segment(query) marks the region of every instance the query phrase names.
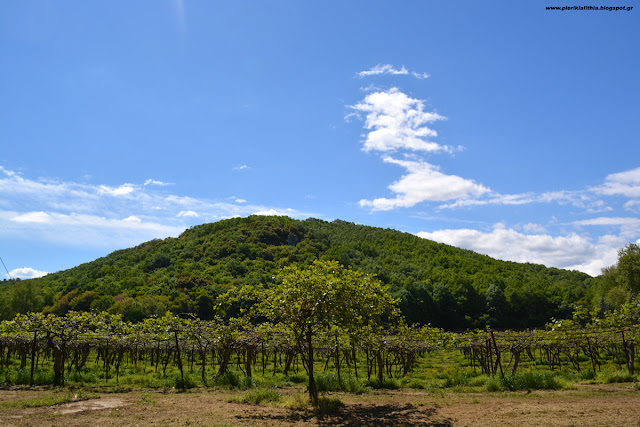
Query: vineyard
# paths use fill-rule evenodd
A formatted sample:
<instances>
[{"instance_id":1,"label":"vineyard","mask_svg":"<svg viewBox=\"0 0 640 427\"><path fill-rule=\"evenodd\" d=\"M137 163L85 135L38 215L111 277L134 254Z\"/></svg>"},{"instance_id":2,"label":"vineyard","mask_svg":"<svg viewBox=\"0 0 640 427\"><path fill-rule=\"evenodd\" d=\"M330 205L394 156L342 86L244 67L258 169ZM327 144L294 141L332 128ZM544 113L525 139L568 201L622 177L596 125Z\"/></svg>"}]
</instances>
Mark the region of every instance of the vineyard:
<instances>
[{"instance_id":1,"label":"vineyard","mask_svg":"<svg viewBox=\"0 0 640 427\"><path fill-rule=\"evenodd\" d=\"M70 312L65 317L32 313L0 323L0 366L6 378L11 370L18 372L23 383L35 384L34 372L50 371L53 375L53 385L64 385L69 377L91 370L101 372L101 381L118 383L122 371L133 367L166 375L168 371L179 371L178 386L188 387L185 377L198 375L202 385L215 384L215 380L232 371L249 378L257 372L263 376L270 374L297 375L303 369L308 373L303 350L289 329L282 325L266 322L256 325L242 319L204 321L194 318L182 318L169 314L161 318L150 318L136 324L124 322L119 316L104 313ZM340 375L376 381L382 386L387 379L408 377L417 359L429 353L444 350L455 350L463 353L469 368L490 375L514 375L520 366L545 366L547 370L565 369L598 371L604 363L615 363L633 375L637 361L636 344L640 331L638 320L640 304L635 304L583 326L573 320L555 321L545 330L517 331L481 331L453 333L430 327L415 328L403 327L393 331L347 334L338 330L317 334L314 338L315 364L324 371L330 370L340 379Z\"/></svg>"},{"instance_id":2,"label":"vineyard","mask_svg":"<svg viewBox=\"0 0 640 427\"><path fill-rule=\"evenodd\" d=\"M635 380L636 344L640 331L640 303L634 302L602 315L577 309L572 319L554 320L544 329L519 331L490 329L461 332L449 332L429 326L409 326L396 308L397 300L391 297L386 286L372 276L344 267L333 261L317 261L303 270L293 266L285 267L277 277L278 285L266 288L249 286L231 289L217 298L214 306L218 314L213 320L203 320L190 313L180 316L167 312L163 317L150 317L136 323L124 321L119 313L71 311L62 316L40 313L18 314L14 319L0 322L0 381L9 384L52 384L58 386L80 383L109 385L122 383L154 386L147 378L159 378L163 386L182 388L217 385L252 386L255 378L280 378L285 381L306 382L311 404L318 406L318 392L329 390L361 391L364 387L420 387L413 379L420 363L436 355L450 358L457 353L455 371L464 377L475 374L498 379L506 389L519 388L511 381L521 370L548 373L555 371L587 372L593 377L604 366L627 371L626 380ZM334 385L323 384L330 377ZM548 375L543 380L553 382Z\"/></svg>"}]
</instances>

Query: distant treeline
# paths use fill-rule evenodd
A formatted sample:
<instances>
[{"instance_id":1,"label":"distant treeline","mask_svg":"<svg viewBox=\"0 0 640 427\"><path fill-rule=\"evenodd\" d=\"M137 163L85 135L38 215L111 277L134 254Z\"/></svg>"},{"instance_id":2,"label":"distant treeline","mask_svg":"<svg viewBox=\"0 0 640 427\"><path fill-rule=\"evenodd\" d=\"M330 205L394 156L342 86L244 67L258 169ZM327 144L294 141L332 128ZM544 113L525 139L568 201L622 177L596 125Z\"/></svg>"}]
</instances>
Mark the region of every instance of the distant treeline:
<instances>
[{"instance_id":1,"label":"distant treeline","mask_svg":"<svg viewBox=\"0 0 640 427\"><path fill-rule=\"evenodd\" d=\"M338 220L329 222L311 218L303 221L282 217L249 216L192 227L177 238L151 241L130 249L120 250L91 262L37 279L1 282L0 287L0 319L11 319L18 313L41 311L62 315L69 311L105 311L122 314L125 320L138 321L150 316L162 316L168 310L174 313L193 313L202 319L213 319L215 298L232 287L244 285L273 284L277 273L287 265L307 266L317 259L337 261L356 270L375 275L391 288L393 295L400 299L400 308L409 324L431 325L453 330L488 326L518 329L543 326L549 319L570 317L576 305L605 309L619 303L607 297L611 292L622 302L630 294L619 295L622 289L615 278L605 286L587 274L530 264L501 261L482 255L393 230L360 225Z\"/></svg>"}]
</instances>

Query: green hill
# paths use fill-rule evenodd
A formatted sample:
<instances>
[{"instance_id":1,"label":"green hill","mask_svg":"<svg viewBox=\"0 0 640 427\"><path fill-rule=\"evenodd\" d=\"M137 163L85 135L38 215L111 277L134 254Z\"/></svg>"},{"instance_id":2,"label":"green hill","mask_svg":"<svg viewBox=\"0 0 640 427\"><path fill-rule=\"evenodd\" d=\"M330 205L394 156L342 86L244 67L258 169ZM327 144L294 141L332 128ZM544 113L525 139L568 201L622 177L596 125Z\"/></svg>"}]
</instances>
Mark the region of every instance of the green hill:
<instances>
[{"instance_id":1,"label":"green hill","mask_svg":"<svg viewBox=\"0 0 640 427\"><path fill-rule=\"evenodd\" d=\"M283 267L290 264L306 265L316 259L332 259L360 271L376 274L380 280L390 285L409 323L431 324L451 329L491 326L517 328L541 326L552 317L570 317L575 302L589 299L594 279L583 273L535 265L501 261L469 251L423 239L407 233L338 221L328 222L316 219L296 220L285 217L250 216L192 227L177 238L150 241L133 248L117 251L107 256L71 269L4 286L0 293L1 318L11 318L17 312L29 310L62 313L71 310L105 310L122 313L130 321L171 310L176 313L194 313L203 318L211 318L213 302L216 296L233 286L274 283L273 276Z\"/></svg>"}]
</instances>

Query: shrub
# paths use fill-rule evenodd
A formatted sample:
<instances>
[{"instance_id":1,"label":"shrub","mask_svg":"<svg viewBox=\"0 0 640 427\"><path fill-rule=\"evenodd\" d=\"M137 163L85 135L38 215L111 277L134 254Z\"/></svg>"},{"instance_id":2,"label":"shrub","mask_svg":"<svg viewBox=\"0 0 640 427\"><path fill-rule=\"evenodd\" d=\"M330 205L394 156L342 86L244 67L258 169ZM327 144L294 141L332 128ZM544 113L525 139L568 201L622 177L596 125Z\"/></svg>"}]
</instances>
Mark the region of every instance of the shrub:
<instances>
[{"instance_id":1,"label":"shrub","mask_svg":"<svg viewBox=\"0 0 640 427\"><path fill-rule=\"evenodd\" d=\"M327 413L334 412L338 408L344 406L344 402L343 402L338 398L334 397L330 398L326 397L321 397L318 402L318 406L317 410L321 413Z\"/></svg>"},{"instance_id":2,"label":"shrub","mask_svg":"<svg viewBox=\"0 0 640 427\"><path fill-rule=\"evenodd\" d=\"M226 371L221 375L215 378L214 381L215 384L221 386L227 386L233 388L237 388L240 384L240 380L239 375L232 371Z\"/></svg>"},{"instance_id":3,"label":"shrub","mask_svg":"<svg viewBox=\"0 0 640 427\"><path fill-rule=\"evenodd\" d=\"M582 380L594 380L596 377L596 373L593 369L589 369L587 370L581 371L579 374L579 378Z\"/></svg>"},{"instance_id":4,"label":"shrub","mask_svg":"<svg viewBox=\"0 0 640 427\"><path fill-rule=\"evenodd\" d=\"M505 388L512 391L519 390L548 390L550 389L555 390L563 388L561 384L552 373L546 373L526 372L518 374L507 375L501 380Z\"/></svg>"},{"instance_id":5,"label":"shrub","mask_svg":"<svg viewBox=\"0 0 640 427\"><path fill-rule=\"evenodd\" d=\"M184 375L184 378L182 377L179 374L175 376L174 383L174 387L184 389L193 388L197 387L197 383L196 383L195 379L188 374Z\"/></svg>"},{"instance_id":6,"label":"shrub","mask_svg":"<svg viewBox=\"0 0 640 427\"><path fill-rule=\"evenodd\" d=\"M382 383L379 382L377 378L375 379L371 379L366 382L366 386L377 389L397 389L401 387L401 384L399 380L391 378L387 378L383 379Z\"/></svg>"},{"instance_id":7,"label":"shrub","mask_svg":"<svg viewBox=\"0 0 640 427\"><path fill-rule=\"evenodd\" d=\"M295 384L297 384L306 383L308 379L306 375L296 374L288 376L289 381L290 381Z\"/></svg>"},{"instance_id":8,"label":"shrub","mask_svg":"<svg viewBox=\"0 0 640 427\"><path fill-rule=\"evenodd\" d=\"M601 373L601 378L603 383L619 383L634 382L638 380L636 376L629 373L625 371L617 371L615 372L605 372Z\"/></svg>"},{"instance_id":9,"label":"shrub","mask_svg":"<svg viewBox=\"0 0 640 427\"><path fill-rule=\"evenodd\" d=\"M299 393L291 394L283 396L282 406L292 410L306 410L309 404L309 399L307 395Z\"/></svg>"},{"instance_id":10,"label":"shrub","mask_svg":"<svg viewBox=\"0 0 640 427\"><path fill-rule=\"evenodd\" d=\"M338 381L338 376L333 373L321 373L314 376L318 390L319 392L336 391L345 391L355 393L363 392L365 390L358 379L349 374L344 374L340 376L340 381Z\"/></svg>"},{"instance_id":11,"label":"shrub","mask_svg":"<svg viewBox=\"0 0 640 427\"><path fill-rule=\"evenodd\" d=\"M259 404L263 402L279 402L283 396L281 394L272 389L257 388L248 391L242 396L238 400L239 402L244 403L250 403Z\"/></svg>"}]
</instances>

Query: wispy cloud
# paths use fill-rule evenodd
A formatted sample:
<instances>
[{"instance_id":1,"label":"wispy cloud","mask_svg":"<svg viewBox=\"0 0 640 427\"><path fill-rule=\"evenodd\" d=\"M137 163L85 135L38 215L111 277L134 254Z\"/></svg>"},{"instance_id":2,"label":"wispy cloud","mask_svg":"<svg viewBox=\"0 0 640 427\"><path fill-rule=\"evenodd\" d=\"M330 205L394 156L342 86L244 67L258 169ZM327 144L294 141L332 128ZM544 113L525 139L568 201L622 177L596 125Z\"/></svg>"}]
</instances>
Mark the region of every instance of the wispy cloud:
<instances>
[{"instance_id":1,"label":"wispy cloud","mask_svg":"<svg viewBox=\"0 0 640 427\"><path fill-rule=\"evenodd\" d=\"M412 76L419 79L425 79L430 76L426 73L420 73L413 71L409 71L404 65L398 69L390 64L378 64L370 69L362 71L356 73L356 77L361 78L379 75L403 75Z\"/></svg>"},{"instance_id":2,"label":"wispy cloud","mask_svg":"<svg viewBox=\"0 0 640 427\"><path fill-rule=\"evenodd\" d=\"M143 185L146 186L150 185L165 186L171 185L170 183L166 183L161 181L151 179L147 179Z\"/></svg>"},{"instance_id":3,"label":"wispy cloud","mask_svg":"<svg viewBox=\"0 0 640 427\"><path fill-rule=\"evenodd\" d=\"M239 165L233 168L234 171L241 171L251 169L251 167L245 164L241 164L243 165Z\"/></svg>"},{"instance_id":4,"label":"wispy cloud","mask_svg":"<svg viewBox=\"0 0 640 427\"><path fill-rule=\"evenodd\" d=\"M502 194L495 192L486 193L483 198L474 198L459 200L451 203L440 205L439 208L444 209L489 205L522 205L536 203L557 203L561 205L571 205L585 210L592 213L599 212L604 212L612 210L601 200L594 200L586 191L550 191L537 194L532 192L516 194Z\"/></svg>"},{"instance_id":5,"label":"wispy cloud","mask_svg":"<svg viewBox=\"0 0 640 427\"><path fill-rule=\"evenodd\" d=\"M628 200L623 206L625 210L635 212L640 212L640 200Z\"/></svg>"},{"instance_id":6,"label":"wispy cloud","mask_svg":"<svg viewBox=\"0 0 640 427\"><path fill-rule=\"evenodd\" d=\"M613 196L615 195L624 196L631 198L640 198L640 167L633 169L608 175L602 185L595 187L591 187L590 190L598 194Z\"/></svg>"},{"instance_id":7,"label":"wispy cloud","mask_svg":"<svg viewBox=\"0 0 640 427\"><path fill-rule=\"evenodd\" d=\"M572 225L583 226L590 226L613 227L619 229L619 234L627 239L632 240L640 238L640 218L628 217L598 217L584 220L574 221Z\"/></svg>"},{"instance_id":8,"label":"wispy cloud","mask_svg":"<svg viewBox=\"0 0 640 427\"><path fill-rule=\"evenodd\" d=\"M186 32L186 23L185 6L186 0L175 0L177 19L179 28L183 36L184 36L185 32Z\"/></svg>"},{"instance_id":9,"label":"wispy cloud","mask_svg":"<svg viewBox=\"0 0 640 427\"><path fill-rule=\"evenodd\" d=\"M114 186L89 184L47 179L29 179L13 171L0 167L0 221L3 225L0 229L0 237L18 237L26 239L41 240L67 246L116 249L136 245L147 240L178 235L188 227L197 223L209 222L237 216L244 216L257 212L279 212L299 219L318 215L301 212L294 209L251 204L243 200L219 201L197 198L164 192L164 185L128 183Z\"/></svg>"}]
</instances>

